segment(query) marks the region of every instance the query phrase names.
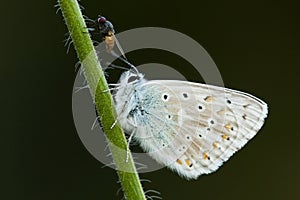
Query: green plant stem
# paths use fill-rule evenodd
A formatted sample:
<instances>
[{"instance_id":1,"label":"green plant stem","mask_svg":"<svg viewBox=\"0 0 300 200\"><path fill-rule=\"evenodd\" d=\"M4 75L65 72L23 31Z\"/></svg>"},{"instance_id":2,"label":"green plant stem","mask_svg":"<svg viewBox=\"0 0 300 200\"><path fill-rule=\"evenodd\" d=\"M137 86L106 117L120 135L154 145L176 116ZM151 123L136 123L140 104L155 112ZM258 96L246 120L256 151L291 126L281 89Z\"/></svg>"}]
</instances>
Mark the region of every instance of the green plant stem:
<instances>
[{"instance_id":1,"label":"green plant stem","mask_svg":"<svg viewBox=\"0 0 300 200\"><path fill-rule=\"evenodd\" d=\"M77 1L75 0L58 0L67 26L77 53L79 59L82 64L82 68L90 89L91 94L96 105L97 110L101 118L101 122L105 133L109 141L109 145L112 156L126 199L133 200L141 200L146 199L131 155L126 159L127 144L126 139L122 130L118 124L111 128L112 124L114 124L116 114L113 100L110 92L104 92L108 90L108 86L101 67L96 53L89 35L87 32L86 26Z\"/></svg>"}]
</instances>

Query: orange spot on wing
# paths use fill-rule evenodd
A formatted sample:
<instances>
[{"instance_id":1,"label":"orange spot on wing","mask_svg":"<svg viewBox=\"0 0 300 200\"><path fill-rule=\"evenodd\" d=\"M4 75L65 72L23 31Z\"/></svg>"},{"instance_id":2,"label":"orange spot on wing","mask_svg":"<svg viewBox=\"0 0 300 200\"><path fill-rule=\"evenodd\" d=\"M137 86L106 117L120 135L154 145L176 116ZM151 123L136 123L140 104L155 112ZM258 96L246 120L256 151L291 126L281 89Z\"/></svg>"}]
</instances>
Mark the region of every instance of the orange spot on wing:
<instances>
[{"instance_id":1,"label":"orange spot on wing","mask_svg":"<svg viewBox=\"0 0 300 200\"><path fill-rule=\"evenodd\" d=\"M228 130L230 130L232 126L230 124L226 124L224 127Z\"/></svg>"},{"instance_id":2,"label":"orange spot on wing","mask_svg":"<svg viewBox=\"0 0 300 200\"><path fill-rule=\"evenodd\" d=\"M227 111L227 109L222 109L218 111L217 114L220 115L224 115Z\"/></svg>"},{"instance_id":3,"label":"orange spot on wing","mask_svg":"<svg viewBox=\"0 0 300 200\"><path fill-rule=\"evenodd\" d=\"M192 167L192 164L190 159L186 159L185 161L187 165L187 166Z\"/></svg>"},{"instance_id":4,"label":"orange spot on wing","mask_svg":"<svg viewBox=\"0 0 300 200\"><path fill-rule=\"evenodd\" d=\"M229 136L225 134L222 134L222 138L225 140L229 140Z\"/></svg>"},{"instance_id":5,"label":"orange spot on wing","mask_svg":"<svg viewBox=\"0 0 300 200\"><path fill-rule=\"evenodd\" d=\"M207 152L203 154L203 158L204 160L209 159L210 161L210 158Z\"/></svg>"},{"instance_id":6,"label":"orange spot on wing","mask_svg":"<svg viewBox=\"0 0 300 200\"><path fill-rule=\"evenodd\" d=\"M215 99L211 96L207 96L204 100L207 102L211 102Z\"/></svg>"},{"instance_id":7,"label":"orange spot on wing","mask_svg":"<svg viewBox=\"0 0 300 200\"><path fill-rule=\"evenodd\" d=\"M213 145L214 148L218 148L219 144L218 142L214 142Z\"/></svg>"},{"instance_id":8,"label":"orange spot on wing","mask_svg":"<svg viewBox=\"0 0 300 200\"><path fill-rule=\"evenodd\" d=\"M182 161L179 159L177 159L176 162L180 165L182 165Z\"/></svg>"}]
</instances>

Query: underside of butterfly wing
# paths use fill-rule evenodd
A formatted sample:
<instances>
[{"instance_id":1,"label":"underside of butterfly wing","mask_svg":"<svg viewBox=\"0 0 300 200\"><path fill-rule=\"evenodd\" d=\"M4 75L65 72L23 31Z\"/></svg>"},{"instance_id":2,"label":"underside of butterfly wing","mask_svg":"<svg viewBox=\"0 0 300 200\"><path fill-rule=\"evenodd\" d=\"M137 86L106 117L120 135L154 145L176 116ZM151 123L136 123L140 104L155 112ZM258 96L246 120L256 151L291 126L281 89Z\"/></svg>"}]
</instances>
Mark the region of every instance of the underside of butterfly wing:
<instances>
[{"instance_id":1,"label":"underside of butterfly wing","mask_svg":"<svg viewBox=\"0 0 300 200\"><path fill-rule=\"evenodd\" d=\"M135 133L135 137L140 143L142 148L146 151L158 162L167 166L187 178L196 178L202 174L207 174L213 172L235 152L244 146L258 131L262 126L267 115L267 106L264 102L253 96L245 93L225 88L183 81L178 81L159 80L155 81L148 81L136 88L136 95L134 100L139 106L135 113L132 113L132 120L136 124Z\"/></svg>"}]
</instances>

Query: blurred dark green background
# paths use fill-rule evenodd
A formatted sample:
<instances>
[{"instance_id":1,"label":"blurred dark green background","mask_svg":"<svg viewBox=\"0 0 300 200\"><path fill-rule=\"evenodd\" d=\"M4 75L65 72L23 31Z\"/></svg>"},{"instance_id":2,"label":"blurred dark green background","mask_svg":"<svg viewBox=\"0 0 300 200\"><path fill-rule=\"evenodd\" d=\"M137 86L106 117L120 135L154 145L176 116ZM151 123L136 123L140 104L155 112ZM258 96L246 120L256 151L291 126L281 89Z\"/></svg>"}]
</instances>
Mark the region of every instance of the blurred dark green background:
<instances>
[{"instance_id":1,"label":"blurred dark green background","mask_svg":"<svg viewBox=\"0 0 300 200\"><path fill-rule=\"evenodd\" d=\"M214 174L200 177L197 181L187 181L167 169L140 175L144 179L148 179L153 182L144 184L145 190L154 189L162 193L163 199L300 199L300 163L299 148L300 144L299 119L299 62L300 26L299 2L290 0L282 1L168 1L153 0L149 1L89 1L81 0L81 4L85 7L84 14L92 18L96 17L99 13L104 15L114 23L117 32L144 26L157 26L173 29L188 35L197 41L207 50L218 66L227 87L246 91L263 99L269 104L269 115L263 128L259 133L246 147L236 154ZM89 154L82 144L76 132L73 122L71 105L73 84L75 76L74 66L77 61L73 46L67 55L63 41L67 31L60 12L56 14L55 1L18 1L2 2L1 21L1 78L3 94L1 98L1 116L2 134L7 135L7 141L3 140L3 146L7 148L7 161L3 162L7 179L4 179L6 187L4 199L121 199L121 195L116 195L119 186L117 176L114 170L106 168ZM129 57L137 63L159 61L172 65L172 59L152 56Z\"/></svg>"}]
</instances>

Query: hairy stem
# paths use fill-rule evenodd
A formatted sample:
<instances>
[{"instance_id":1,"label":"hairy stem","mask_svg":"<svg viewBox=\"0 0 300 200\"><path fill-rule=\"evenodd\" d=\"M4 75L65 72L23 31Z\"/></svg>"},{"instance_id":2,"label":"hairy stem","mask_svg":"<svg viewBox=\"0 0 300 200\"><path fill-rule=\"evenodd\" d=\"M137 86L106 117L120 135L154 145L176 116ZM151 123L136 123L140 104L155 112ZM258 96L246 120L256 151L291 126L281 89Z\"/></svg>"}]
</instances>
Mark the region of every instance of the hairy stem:
<instances>
[{"instance_id":1,"label":"hairy stem","mask_svg":"<svg viewBox=\"0 0 300 200\"><path fill-rule=\"evenodd\" d=\"M112 156L126 199L133 200L141 200L146 199L131 155L130 153L126 163L127 142L122 130L118 124L111 128L116 119L116 114L113 100L111 95L108 91L108 86L101 67L96 53L89 35L87 32L86 25L82 16L77 0L58 0L60 6L67 26L77 53L79 59L82 64L82 67L84 74L89 86L90 92L96 105L97 110L101 118L101 122L105 133L108 139L110 149Z\"/></svg>"}]
</instances>

